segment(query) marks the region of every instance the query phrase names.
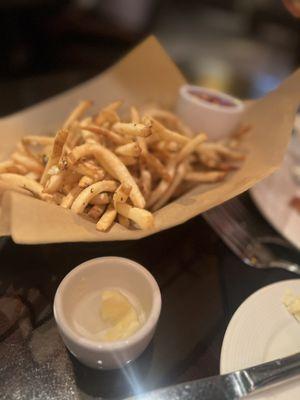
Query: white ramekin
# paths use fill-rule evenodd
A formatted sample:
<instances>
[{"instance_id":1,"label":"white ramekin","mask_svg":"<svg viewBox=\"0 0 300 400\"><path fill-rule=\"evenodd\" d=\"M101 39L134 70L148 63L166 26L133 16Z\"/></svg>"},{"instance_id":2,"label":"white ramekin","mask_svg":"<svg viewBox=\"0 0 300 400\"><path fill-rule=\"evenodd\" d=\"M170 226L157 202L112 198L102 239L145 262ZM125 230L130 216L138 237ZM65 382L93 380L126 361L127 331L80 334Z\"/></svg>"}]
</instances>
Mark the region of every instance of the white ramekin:
<instances>
[{"instance_id":1,"label":"white ramekin","mask_svg":"<svg viewBox=\"0 0 300 400\"><path fill-rule=\"evenodd\" d=\"M101 257L84 262L71 271L62 281L57 290L54 301L54 315L59 331L66 346L72 354L87 366L99 369L109 369L118 368L137 358L147 346L152 338L159 318L161 307L161 294L157 283L149 271L137 263L129 259L117 257ZM84 296L87 292L114 286L122 288L132 293L139 301L145 313L146 318L145 322L137 332L125 340L110 342L96 342L78 334L72 325L72 308L79 296Z\"/></svg>"},{"instance_id":2,"label":"white ramekin","mask_svg":"<svg viewBox=\"0 0 300 400\"><path fill-rule=\"evenodd\" d=\"M206 132L210 140L218 140L224 138L236 129L241 120L241 118L245 108L244 103L236 98L222 92L212 89L191 85L184 85L180 88L177 106L177 113L192 130L195 133ZM192 93L206 94L216 96L220 98L231 102L233 106L227 106L211 103L205 100L200 99Z\"/></svg>"}]
</instances>

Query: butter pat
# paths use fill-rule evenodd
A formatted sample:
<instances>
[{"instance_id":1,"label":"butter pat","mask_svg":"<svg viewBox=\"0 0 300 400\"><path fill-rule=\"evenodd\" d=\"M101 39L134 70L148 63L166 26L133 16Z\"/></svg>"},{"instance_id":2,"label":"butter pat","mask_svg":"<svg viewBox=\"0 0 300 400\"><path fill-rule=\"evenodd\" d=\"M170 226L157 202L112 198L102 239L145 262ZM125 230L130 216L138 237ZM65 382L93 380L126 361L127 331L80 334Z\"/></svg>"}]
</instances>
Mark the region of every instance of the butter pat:
<instances>
[{"instance_id":1,"label":"butter pat","mask_svg":"<svg viewBox=\"0 0 300 400\"><path fill-rule=\"evenodd\" d=\"M102 335L102 340L111 341L126 339L137 331L141 325L137 311L126 295L122 294L119 290L113 289L105 290L101 293L101 311L100 309L101 319L109 326Z\"/></svg>"},{"instance_id":2,"label":"butter pat","mask_svg":"<svg viewBox=\"0 0 300 400\"><path fill-rule=\"evenodd\" d=\"M293 316L300 322L300 296L295 296L293 292L290 290L286 292L283 298L283 303L287 309L289 313Z\"/></svg>"}]
</instances>

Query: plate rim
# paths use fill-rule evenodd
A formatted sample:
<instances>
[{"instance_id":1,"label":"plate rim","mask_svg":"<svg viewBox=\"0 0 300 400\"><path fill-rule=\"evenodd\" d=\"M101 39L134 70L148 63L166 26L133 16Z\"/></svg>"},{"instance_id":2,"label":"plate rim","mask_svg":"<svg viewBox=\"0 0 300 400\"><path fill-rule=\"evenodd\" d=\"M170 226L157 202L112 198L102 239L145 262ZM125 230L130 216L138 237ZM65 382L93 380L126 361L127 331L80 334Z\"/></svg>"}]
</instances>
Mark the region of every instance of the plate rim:
<instances>
[{"instance_id":1,"label":"plate rim","mask_svg":"<svg viewBox=\"0 0 300 400\"><path fill-rule=\"evenodd\" d=\"M259 201L259 196L257 192L257 188L266 184L266 181L274 174L272 174L256 184L249 189L250 196L255 205L264 218L276 231L278 233L286 239L290 243L295 246L300 251L300 240L297 240L297 235L290 235L282 229L282 227L278 224L274 218L269 216L264 207L264 202ZM273 173L275 174L281 169L287 169L286 161L283 161L282 166ZM274 213L271 215L275 215Z\"/></svg>"},{"instance_id":2,"label":"plate rim","mask_svg":"<svg viewBox=\"0 0 300 400\"><path fill-rule=\"evenodd\" d=\"M296 281L300 283L300 278L295 278L291 279L284 279L267 285L262 287L251 294L242 302L233 314L227 326L223 339L221 348L220 359L220 363L219 370L220 374L224 374L232 371L224 371L224 366L225 348L228 338L231 334L235 322L239 317L239 315L243 312L243 308L247 306L252 300L252 299L266 291L270 290L274 287L280 285L284 283L296 282Z\"/></svg>"}]
</instances>

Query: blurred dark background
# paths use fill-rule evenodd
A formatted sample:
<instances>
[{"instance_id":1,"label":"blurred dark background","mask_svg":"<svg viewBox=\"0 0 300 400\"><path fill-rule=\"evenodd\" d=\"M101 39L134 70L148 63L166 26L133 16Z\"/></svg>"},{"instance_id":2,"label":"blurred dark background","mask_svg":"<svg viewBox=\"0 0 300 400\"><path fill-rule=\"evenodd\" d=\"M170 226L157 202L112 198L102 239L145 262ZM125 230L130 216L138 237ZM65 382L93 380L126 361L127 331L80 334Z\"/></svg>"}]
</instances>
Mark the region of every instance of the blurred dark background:
<instances>
[{"instance_id":1,"label":"blurred dark background","mask_svg":"<svg viewBox=\"0 0 300 400\"><path fill-rule=\"evenodd\" d=\"M300 52L300 21L291 16L279 0L75 0L0 0L0 47L1 51L0 76L0 115L3 116L67 89L101 72L151 32L156 35L190 81L223 90L244 98L258 97L272 89L299 64Z\"/></svg>"}]
</instances>

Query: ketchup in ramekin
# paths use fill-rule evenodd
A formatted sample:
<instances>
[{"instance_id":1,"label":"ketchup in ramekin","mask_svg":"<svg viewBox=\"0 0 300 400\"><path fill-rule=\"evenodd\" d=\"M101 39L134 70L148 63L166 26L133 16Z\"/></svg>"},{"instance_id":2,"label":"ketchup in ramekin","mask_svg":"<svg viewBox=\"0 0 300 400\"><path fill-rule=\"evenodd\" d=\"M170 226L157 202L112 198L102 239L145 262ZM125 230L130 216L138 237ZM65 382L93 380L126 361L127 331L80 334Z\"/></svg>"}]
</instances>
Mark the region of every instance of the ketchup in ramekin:
<instances>
[{"instance_id":1,"label":"ketchup in ramekin","mask_svg":"<svg viewBox=\"0 0 300 400\"><path fill-rule=\"evenodd\" d=\"M228 99L223 98L216 95L214 95L207 93L195 91L191 90L189 93L199 99L206 102L216 105L228 107L232 107L236 106L236 103Z\"/></svg>"}]
</instances>

